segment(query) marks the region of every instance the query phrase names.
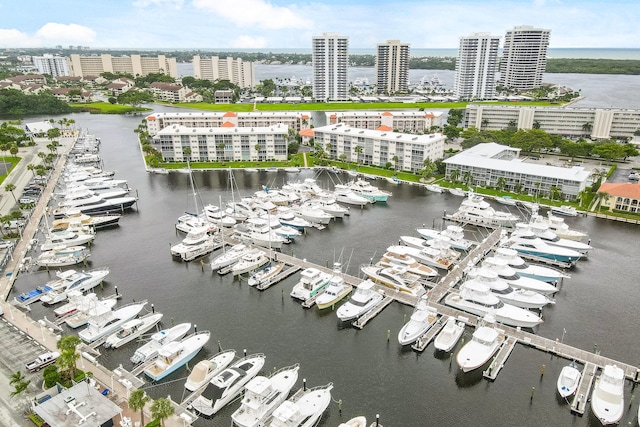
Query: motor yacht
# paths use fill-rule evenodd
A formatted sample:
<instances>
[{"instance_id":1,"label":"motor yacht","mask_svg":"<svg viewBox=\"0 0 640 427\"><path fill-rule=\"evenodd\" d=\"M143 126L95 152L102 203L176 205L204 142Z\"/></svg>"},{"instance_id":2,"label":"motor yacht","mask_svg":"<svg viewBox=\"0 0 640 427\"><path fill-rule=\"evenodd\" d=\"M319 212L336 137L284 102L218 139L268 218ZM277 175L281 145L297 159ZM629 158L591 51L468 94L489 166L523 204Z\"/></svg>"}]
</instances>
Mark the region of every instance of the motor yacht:
<instances>
[{"instance_id":1,"label":"motor yacht","mask_svg":"<svg viewBox=\"0 0 640 427\"><path fill-rule=\"evenodd\" d=\"M290 294L293 297L300 300L305 301L319 293L324 291L329 282L331 275L323 272L313 267L310 267L303 270L300 274L300 279L294 286Z\"/></svg>"},{"instance_id":2,"label":"motor yacht","mask_svg":"<svg viewBox=\"0 0 640 427\"><path fill-rule=\"evenodd\" d=\"M558 288L547 281L540 280L532 276L522 276L519 269L511 267L505 259L499 256L486 257L482 263L482 267L496 273L498 277L514 288L534 291L545 295L549 295L557 292ZM517 253L515 250L504 248L504 249ZM497 250L500 251L502 247Z\"/></svg>"},{"instance_id":3,"label":"motor yacht","mask_svg":"<svg viewBox=\"0 0 640 427\"><path fill-rule=\"evenodd\" d=\"M173 257L179 258L184 261L190 261L213 252L215 243L214 242L214 238L210 233L210 225L206 225L201 227L193 227L181 242L175 245L171 246L170 250Z\"/></svg>"},{"instance_id":4,"label":"motor yacht","mask_svg":"<svg viewBox=\"0 0 640 427\"><path fill-rule=\"evenodd\" d=\"M542 265L529 263L519 256L517 250L505 247L500 247L495 250L494 258L505 261L509 267L511 267L518 276L531 278L548 283L556 283L565 278L570 278L569 275L556 269ZM508 271L505 275L511 275ZM544 292L547 293L551 293L556 291Z\"/></svg>"},{"instance_id":5,"label":"motor yacht","mask_svg":"<svg viewBox=\"0 0 640 427\"><path fill-rule=\"evenodd\" d=\"M197 363L191 371L185 383L185 389L190 392L193 392L207 384L210 380L221 372L231 364L236 354L235 350L225 350L227 351L222 351L207 359L202 360Z\"/></svg>"},{"instance_id":6,"label":"motor yacht","mask_svg":"<svg viewBox=\"0 0 640 427\"><path fill-rule=\"evenodd\" d=\"M375 284L370 280L366 280L357 285L356 290L348 301L338 308L336 312L338 318L342 321L348 321L359 317L371 310L383 299L383 295L375 290Z\"/></svg>"},{"instance_id":7,"label":"motor yacht","mask_svg":"<svg viewBox=\"0 0 640 427\"><path fill-rule=\"evenodd\" d=\"M434 347L438 350L445 352L451 351L456 344L458 342L464 331L465 327L464 323L457 321L455 317L449 316L442 330L438 334L434 340Z\"/></svg>"},{"instance_id":8,"label":"motor yacht","mask_svg":"<svg viewBox=\"0 0 640 427\"><path fill-rule=\"evenodd\" d=\"M269 262L249 277L248 282L249 286L252 286L260 288L265 285L269 283L272 279L280 273L284 267L284 263L275 263Z\"/></svg>"},{"instance_id":9,"label":"motor yacht","mask_svg":"<svg viewBox=\"0 0 640 427\"><path fill-rule=\"evenodd\" d=\"M136 317L142 310L147 303L147 301L137 303L133 303L91 318L88 321L88 326L78 333L78 337L83 341L87 343L91 343L101 338L110 334L116 330L126 322Z\"/></svg>"},{"instance_id":10,"label":"motor yacht","mask_svg":"<svg viewBox=\"0 0 640 427\"><path fill-rule=\"evenodd\" d=\"M91 270L78 272L74 270L70 270L56 273L59 279L49 282L44 287L51 289L41 297L41 301L47 305L52 305L64 301L68 298L69 292L76 291L83 293L99 285L110 272L109 268L100 268Z\"/></svg>"},{"instance_id":11,"label":"motor yacht","mask_svg":"<svg viewBox=\"0 0 640 427\"><path fill-rule=\"evenodd\" d=\"M623 370L615 365L605 365L600 376L596 380L594 388L591 398L591 408L594 414L603 425L617 424L624 413L624 382L625 376Z\"/></svg>"},{"instance_id":12,"label":"motor yacht","mask_svg":"<svg viewBox=\"0 0 640 427\"><path fill-rule=\"evenodd\" d=\"M428 240L441 237L445 237L449 239L450 246L457 250L468 252L477 242L469 240L464 237L464 228L456 225L448 225L447 228L441 231L429 228L420 228L416 230L417 232L423 239Z\"/></svg>"},{"instance_id":13,"label":"motor yacht","mask_svg":"<svg viewBox=\"0 0 640 427\"><path fill-rule=\"evenodd\" d=\"M421 277L408 272L406 268L401 266L384 267L373 265L363 265L360 270L368 277L376 283L380 283L397 291L418 297L425 293L425 289L419 281Z\"/></svg>"},{"instance_id":14,"label":"motor yacht","mask_svg":"<svg viewBox=\"0 0 640 427\"><path fill-rule=\"evenodd\" d=\"M139 337L146 332L150 330L159 323L163 316L161 313L156 313L152 312L144 316L130 320L122 325L118 331L108 336L103 344L107 348L117 348Z\"/></svg>"},{"instance_id":15,"label":"motor yacht","mask_svg":"<svg viewBox=\"0 0 640 427\"><path fill-rule=\"evenodd\" d=\"M352 291L353 287L345 282L340 271L335 271L328 280L328 284L323 292L317 297L315 302L319 309L321 310L332 307L348 295Z\"/></svg>"},{"instance_id":16,"label":"motor yacht","mask_svg":"<svg viewBox=\"0 0 640 427\"><path fill-rule=\"evenodd\" d=\"M64 248L57 248L43 252L36 258L35 262L38 266L50 268L53 267L61 267L75 265L79 264L85 261L90 255L89 249L83 246L71 246Z\"/></svg>"},{"instance_id":17,"label":"motor yacht","mask_svg":"<svg viewBox=\"0 0 640 427\"><path fill-rule=\"evenodd\" d=\"M231 271L233 275L239 275L253 271L258 269L268 263L269 259L263 251L256 248L251 249L240 258L238 262L231 267Z\"/></svg>"},{"instance_id":18,"label":"motor yacht","mask_svg":"<svg viewBox=\"0 0 640 427\"><path fill-rule=\"evenodd\" d=\"M489 203L485 201L483 197L473 193L469 192L468 196L464 199L457 211L450 216L455 221L493 228L499 227L512 228L521 218L509 212L495 210Z\"/></svg>"},{"instance_id":19,"label":"motor yacht","mask_svg":"<svg viewBox=\"0 0 640 427\"><path fill-rule=\"evenodd\" d=\"M175 371L190 361L203 347L210 339L210 331L203 331L197 332L186 337L179 341L171 341L161 347L157 352L158 356L155 361L144 369L144 374L154 381L159 381Z\"/></svg>"},{"instance_id":20,"label":"motor yacht","mask_svg":"<svg viewBox=\"0 0 640 427\"><path fill-rule=\"evenodd\" d=\"M211 268L215 271L234 264L239 261L242 256L250 250L250 248L243 244L237 244L228 249L224 249L223 245L223 253L214 258L211 263Z\"/></svg>"},{"instance_id":21,"label":"motor yacht","mask_svg":"<svg viewBox=\"0 0 640 427\"><path fill-rule=\"evenodd\" d=\"M265 425L271 427L312 427L317 425L318 421L332 400L331 395L333 384L329 383L328 385L308 389L300 396L284 402L274 411L272 416L267 421Z\"/></svg>"},{"instance_id":22,"label":"motor yacht","mask_svg":"<svg viewBox=\"0 0 640 427\"><path fill-rule=\"evenodd\" d=\"M271 249L280 249L287 240L277 234L266 224L259 225L250 223L241 223L234 226L234 230L237 236L242 240L253 244L259 246Z\"/></svg>"},{"instance_id":23,"label":"motor yacht","mask_svg":"<svg viewBox=\"0 0 640 427\"><path fill-rule=\"evenodd\" d=\"M210 418L214 415L228 403L237 397L241 392L245 384L255 377L265 364L265 355L260 353L247 356L234 363L212 378L200 396L199 396L192 402L190 407L199 415L205 418Z\"/></svg>"},{"instance_id":24,"label":"motor yacht","mask_svg":"<svg viewBox=\"0 0 640 427\"><path fill-rule=\"evenodd\" d=\"M418 302L408 322L403 325L398 334L398 342L402 345L408 345L414 342L428 331L436 322L438 318L437 310L429 305L424 295Z\"/></svg>"},{"instance_id":25,"label":"motor yacht","mask_svg":"<svg viewBox=\"0 0 640 427\"><path fill-rule=\"evenodd\" d=\"M156 356L159 349L164 345L170 342L180 340L186 335L191 328L191 323L181 323L170 328L162 330L151 335L151 336L147 342L138 348L130 359L132 363L136 364L141 363L151 359Z\"/></svg>"},{"instance_id":26,"label":"motor yacht","mask_svg":"<svg viewBox=\"0 0 640 427\"><path fill-rule=\"evenodd\" d=\"M476 328L472 336L472 339L459 350L456 356L456 361L463 372L469 372L482 366L489 361L499 348L504 340L504 331L487 325L483 325Z\"/></svg>"},{"instance_id":27,"label":"motor yacht","mask_svg":"<svg viewBox=\"0 0 640 427\"><path fill-rule=\"evenodd\" d=\"M389 267L398 266L405 267L408 272L426 279L434 278L438 275L438 271L432 268L420 263L413 257L409 255L407 251L409 247L396 245L394 246L390 246L382 257L378 264L384 267Z\"/></svg>"},{"instance_id":28,"label":"motor yacht","mask_svg":"<svg viewBox=\"0 0 640 427\"><path fill-rule=\"evenodd\" d=\"M508 239L502 241L503 245L516 250L518 253L547 259L563 263L574 264L584 255L579 252L562 247L551 245L545 242L537 236L532 231L527 228L521 228L515 230Z\"/></svg>"},{"instance_id":29,"label":"motor yacht","mask_svg":"<svg viewBox=\"0 0 640 427\"><path fill-rule=\"evenodd\" d=\"M562 368L557 380L557 390L561 397L566 399L575 393L578 387L581 377L581 372L577 369L577 365L572 362L572 363Z\"/></svg>"},{"instance_id":30,"label":"motor yacht","mask_svg":"<svg viewBox=\"0 0 640 427\"><path fill-rule=\"evenodd\" d=\"M79 246L91 243L95 238L95 233L87 233L75 232L68 230L64 230L62 231L50 232L46 237L45 242L40 246L41 251L46 251L58 248L65 248L71 246Z\"/></svg>"},{"instance_id":31,"label":"motor yacht","mask_svg":"<svg viewBox=\"0 0 640 427\"><path fill-rule=\"evenodd\" d=\"M372 185L367 181L357 177L357 179L346 184L346 187L358 195L369 199L373 202L387 202L388 198L393 194L387 191L382 190Z\"/></svg>"},{"instance_id":32,"label":"motor yacht","mask_svg":"<svg viewBox=\"0 0 640 427\"><path fill-rule=\"evenodd\" d=\"M548 304L554 304L554 301L542 294L531 290L514 288L509 285L504 279L500 278L496 272L484 267L472 268L468 273L469 280L474 280L489 287L492 293L494 293L498 298L504 302L518 307L532 309L540 309Z\"/></svg>"}]
</instances>

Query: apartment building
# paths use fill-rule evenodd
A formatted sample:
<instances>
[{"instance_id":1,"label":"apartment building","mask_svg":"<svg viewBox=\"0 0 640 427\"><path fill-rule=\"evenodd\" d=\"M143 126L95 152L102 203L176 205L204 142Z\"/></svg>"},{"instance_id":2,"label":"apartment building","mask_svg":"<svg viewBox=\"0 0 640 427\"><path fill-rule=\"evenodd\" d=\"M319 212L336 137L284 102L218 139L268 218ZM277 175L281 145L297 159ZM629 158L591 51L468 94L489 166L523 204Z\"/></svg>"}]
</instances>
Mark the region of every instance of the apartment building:
<instances>
[{"instance_id":1,"label":"apartment building","mask_svg":"<svg viewBox=\"0 0 640 427\"><path fill-rule=\"evenodd\" d=\"M343 123L314 128L313 135L315 143L319 143L332 159L339 159L344 157L347 161L358 162L369 165L384 166L389 162L395 165L396 169L417 172L424 167L424 160L428 158L434 161L443 157L445 136L439 133L416 135L387 131L353 128Z\"/></svg>"},{"instance_id":2,"label":"apartment building","mask_svg":"<svg viewBox=\"0 0 640 427\"><path fill-rule=\"evenodd\" d=\"M339 33L330 33L326 32L319 36L313 36L312 41L313 90L313 96L316 101L326 102L327 101L343 101L348 100L348 80L347 71L349 58L348 57L348 37L340 36Z\"/></svg>"},{"instance_id":3,"label":"apartment building","mask_svg":"<svg viewBox=\"0 0 640 427\"><path fill-rule=\"evenodd\" d=\"M456 96L461 99L493 99L495 95L496 74L498 70L498 53L500 38L486 33L475 33L460 38L455 78L453 89Z\"/></svg>"},{"instance_id":4,"label":"apartment building","mask_svg":"<svg viewBox=\"0 0 640 427\"><path fill-rule=\"evenodd\" d=\"M503 53L500 68L501 75L500 80L503 85L518 90L527 90L542 86L542 78L545 71L550 34L550 30L543 29L530 26L516 26L512 30L508 30L505 35Z\"/></svg>"},{"instance_id":5,"label":"apartment building","mask_svg":"<svg viewBox=\"0 0 640 427\"><path fill-rule=\"evenodd\" d=\"M295 111L278 111L228 112L204 111L202 112L174 113L155 113L145 118L148 133L153 136L159 133L162 129L175 125L195 128L244 127L252 128L270 127L280 123L297 132L311 125L311 117L309 112Z\"/></svg>"},{"instance_id":6,"label":"apartment building","mask_svg":"<svg viewBox=\"0 0 640 427\"><path fill-rule=\"evenodd\" d=\"M184 148L188 147L192 150L189 158L193 161L257 161L273 159L278 160L287 160L288 137L289 129L284 123L266 127L189 127L181 125L172 125L161 130L154 136L152 144L162 155L164 161L187 161L184 157Z\"/></svg>"},{"instance_id":7,"label":"apartment building","mask_svg":"<svg viewBox=\"0 0 640 427\"><path fill-rule=\"evenodd\" d=\"M326 112L326 122L331 125L341 123L354 128L368 129L384 131L395 131L407 133L423 133L430 130L433 127L442 127L443 112L437 111L376 111L354 110L356 111Z\"/></svg>"},{"instance_id":8,"label":"apartment building","mask_svg":"<svg viewBox=\"0 0 640 427\"><path fill-rule=\"evenodd\" d=\"M557 134L569 137L586 137L602 139L621 137L632 137L635 131L640 129L640 110L620 109L549 107L473 104L467 104L463 124L465 128L474 127L485 130L496 130L505 129L514 123L518 129L527 129L538 128L550 134Z\"/></svg>"},{"instance_id":9,"label":"apartment building","mask_svg":"<svg viewBox=\"0 0 640 427\"><path fill-rule=\"evenodd\" d=\"M213 81L226 80L242 88L253 87L255 78L254 63L244 61L240 58L235 59L231 57L223 58L222 59L217 56L207 57L203 57L196 55L192 59L194 78Z\"/></svg>"},{"instance_id":10,"label":"apartment building","mask_svg":"<svg viewBox=\"0 0 640 427\"><path fill-rule=\"evenodd\" d=\"M472 179L471 185L476 185L496 187L499 180L503 180L505 189L509 191L522 191L534 195L538 194L549 196L552 192L552 187L558 188L564 199L575 200L580 192L585 190L587 182L591 172L577 166L569 168L529 163L525 163L519 157L520 149L509 147L494 143L482 143L461 152L445 160L446 170L445 177L450 180L452 171L458 171L460 179L468 172Z\"/></svg>"},{"instance_id":11,"label":"apartment building","mask_svg":"<svg viewBox=\"0 0 640 427\"><path fill-rule=\"evenodd\" d=\"M408 74L410 54L410 45L407 43L402 43L398 40L387 40L387 42L378 44L375 64L377 84L377 92L383 94L408 93Z\"/></svg>"},{"instance_id":12,"label":"apartment building","mask_svg":"<svg viewBox=\"0 0 640 427\"><path fill-rule=\"evenodd\" d=\"M178 77L176 58L168 58L164 55L159 55L156 57L147 57L135 54L126 56L114 56L107 54L84 56L77 54L71 54L68 60L70 75L75 76L97 76L104 72L119 73L126 73L136 76L143 76L153 73L163 73L175 78Z\"/></svg>"},{"instance_id":13,"label":"apartment building","mask_svg":"<svg viewBox=\"0 0 640 427\"><path fill-rule=\"evenodd\" d=\"M65 57L50 55L52 54L45 54L42 56L33 56L32 59L33 64L39 73L49 75L53 77L66 76L70 76L69 68Z\"/></svg>"}]
</instances>

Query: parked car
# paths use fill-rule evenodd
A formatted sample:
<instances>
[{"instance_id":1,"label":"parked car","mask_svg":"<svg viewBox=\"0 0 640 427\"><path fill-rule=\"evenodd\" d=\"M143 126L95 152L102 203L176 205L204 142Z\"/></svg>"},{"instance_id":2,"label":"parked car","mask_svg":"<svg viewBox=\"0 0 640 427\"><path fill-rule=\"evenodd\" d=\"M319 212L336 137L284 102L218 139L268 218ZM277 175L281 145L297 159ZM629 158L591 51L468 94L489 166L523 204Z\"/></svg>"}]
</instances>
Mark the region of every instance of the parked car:
<instances>
[{"instance_id":1,"label":"parked car","mask_svg":"<svg viewBox=\"0 0 640 427\"><path fill-rule=\"evenodd\" d=\"M26 205L31 204L35 204L36 202L36 200L32 198L28 197L21 197L19 200L20 205L24 204Z\"/></svg>"},{"instance_id":2,"label":"parked car","mask_svg":"<svg viewBox=\"0 0 640 427\"><path fill-rule=\"evenodd\" d=\"M61 354L58 352L49 352L40 355L34 360L26 364L26 367L29 372L34 372L47 366L54 363L58 358Z\"/></svg>"}]
</instances>

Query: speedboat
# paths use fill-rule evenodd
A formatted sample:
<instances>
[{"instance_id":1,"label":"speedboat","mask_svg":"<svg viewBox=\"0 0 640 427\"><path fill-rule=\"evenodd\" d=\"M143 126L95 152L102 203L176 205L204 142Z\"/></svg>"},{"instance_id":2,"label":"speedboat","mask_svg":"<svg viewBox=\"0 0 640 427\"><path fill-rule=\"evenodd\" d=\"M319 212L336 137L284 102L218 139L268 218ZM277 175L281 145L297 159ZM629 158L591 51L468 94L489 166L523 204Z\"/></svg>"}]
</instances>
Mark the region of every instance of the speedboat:
<instances>
[{"instance_id":1,"label":"speedboat","mask_svg":"<svg viewBox=\"0 0 640 427\"><path fill-rule=\"evenodd\" d=\"M414 258L407 253L407 246L394 245L387 248L387 250L379 262L379 265L386 267L399 266L405 267L408 272L424 278L432 278L438 276L438 271L432 268L420 263Z\"/></svg>"},{"instance_id":2,"label":"speedboat","mask_svg":"<svg viewBox=\"0 0 640 427\"><path fill-rule=\"evenodd\" d=\"M554 301L543 295L532 290L512 288L506 281L499 277L497 273L485 267L480 267L469 270L468 277L472 280L477 281L485 285L501 300L506 303L513 305L517 307L533 309L539 309L548 304L554 304Z\"/></svg>"},{"instance_id":3,"label":"speedboat","mask_svg":"<svg viewBox=\"0 0 640 427\"><path fill-rule=\"evenodd\" d=\"M362 208L363 207L373 202L369 199L365 197L359 195L355 193L347 187L341 187L337 186L334 190L333 196L337 202L345 204L358 206Z\"/></svg>"},{"instance_id":4,"label":"speedboat","mask_svg":"<svg viewBox=\"0 0 640 427\"><path fill-rule=\"evenodd\" d=\"M241 401L240 406L231 416L233 424L239 427L254 427L263 426L265 421L278 406L285 401L298 378L299 364L283 368L268 377L260 376L256 376L247 383L245 387L244 396Z\"/></svg>"},{"instance_id":5,"label":"speedboat","mask_svg":"<svg viewBox=\"0 0 640 427\"><path fill-rule=\"evenodd\" d=\"M456 361L463 372L469 372L482 366L489 361L501 345L504 340L504 331L492 327L484 325L478 327L474 332L471 340L460 349L456 356Z\"/></svg>"},{"instance_id":6,"label":"speedboat","mask_svg":"<svg viewBox=\"0 0 640 427\"><path fill-rule=\"evenodd\" d=\"M303 230L308 227L312 226L311 222L310 222L303 218L295 215L292 211L289 210L285 211L279 211L278 215L278 219L281 224L287 226L293 227L299 230Z\"/></svg>"},{"instance_id":7,"label":"speedboat","mask_svg":"<svg viewBox=\"0 0 640 427\"><path fill-rule=\"evenodd\" d=\"M202 360L196 364L187 378L185 385L185 390L192 392L207 384L211 379L217 375L231 363L235 357L235 350L227 350L218 353L208 359Z\"/></svg>"},{"instance_id":8,"label":"speedboat","mask_svg":"<svg viewBox=\"0 0 640 427\"><path fill-rule=\"evenodd\" d=\"M341 274L335 272L329 279L328 284L324 291L317 298L315 302L320 310L333 306L345 297L351 292L353 287L345 282Z\"/></svg>"},{"instance_id":9,"label":"speedboat","mask_svg":"<svg viewBox=\"0 0 640 427\"><path fill-rule=\"evenodd\" d=\"M259 269L253 274L249 277L248 282L249 286L253 286L260 287L261 285L269 283L284 267L284 263L269 263Z\"/></svg>"},{"instance_id":10,"label":"speedboat","mask_svg":"<svg viewBox=\"0 0 640 427\"><path fill-rule=\"evenodd\" d=\"M92 289L102 282L109 273L109 268L101 268L88 271L88 272L83 271L79 272L72 270L57 273L59 279L54 283L50 282L44 286L52 289L40 298L44 304L51 305L67 300L70 291L77 291L83 293Z\"/></svg>"},{"instance_id":11,"label":"speedboat","mask_svg":"<svg viewBox=\"0 0 640 427\"><path fill-rule=\"evenodd\" d=\"M136 317L141 311L147 303L147 301L130 304L89 319L87 327L78 333L78 337L87 343L91 343L113 332L126 322Z\"/></svg>"},{"instance_id":12,"label":"speedboat","mask_svg":"<svg viewBox=\"0 0 640 427\"><path fill-rule=\"evenodd\" d=\"M603 425L615 424L621 419L624 412L624 370L614 365L605 365L600 376L596 380L593 392L591 398L591 407L594 414Z\"/></svg>"},{"instance_id":13,"label":"speedboat","mask_svg":"<svg viewBox=\"0 0 640 427\"><path fill-rule=\"evenodd\" d=\"M50 232L47 237L45 242L40 246L41 252L58 248L63 248L71 246L81 246L92 242L95 238L95 233L86 233L74 232L67 230Z\"/></svg>"},{"instance_id":14,"label":"speedboat","mask_svg":"<svg viewBox=\"0 0 640 427\"><path fill-rule=\"evenodd\" d=\"M509 196L497 196L493 199L497 202L504 205L511 206L516 206L517 202L517 200L512 198Z\"/></svg>"},{"instance_id":15,"label":"speedboat","mask_svg":"<svg viewBox=\"0 0 640 427\"><path fill-rule=\"evenodd\" d=\"M180 340L187 334L191 327L191 323L181 323L170 328L162 330L151 335L150 339L136 350L130 360L135 364L142 363L156 356L159 349L164 345L170 342Z\"/></svg>"},{"instance_id":16,"label":"speedboat","mask_svg":"<svg viewBox=\"0 0 640 427\"><path fill-rule=\"evenodd\" d=\"M511 267L519 276L532 278L549 283L555 283L565 278L570 278L570 276L556 269L538 264L530 264L520 257L515 249L504 247L498 247L494 253L494 257L501 260L505 260L509 267Z\"/></svg>"},{"instance_id":17,"label":"speedboat","mask_svg":"<svg viewBox=\"0 0 640 427\"><path fill-rule=\"evenodd\" d=\"M444 192L444 188L437 184L425 184L425 188L429 191L436 193L440 193L440 194Z\"/></svg>"},{"instance_id":18,"label":"speedboat","mask_svg":"<svg viewBox=\"0 0 640 427\"><path fill-rule=\"evenodd\" d=\"M242 244L237 244L228 249L227 250L223 249L223 253L214 258L211 263L211 267L214 271L228 266L234 264L239 261L242 256L250 250L246 245Z\"/></svg>"},{"instance_id":19,"label":"speedboat","mask_svg":"<svg viewBox=\"0 0 640 427\"><path fill-rule=\"evenodd\" d=\"M172 341L162 346L158 351L158 357L152 364L144 369L144 373L154 381L159 381L187 363L195 356L210 339L210 331L202 331L190 335L184 338L180 341Z\"/></svg>"},{"instance_id":20,"label":"speedboat","mask_svg":"<svg viewBox=\"0 0 640 427\"><path fill-rule=\"evenodd\" d=\"M69 247L50 250L41 253L35 261L36 264L41 267L59 267L76 265L85 261L90 255L89 249L83 246L73 246Z\"/></svg>"},{"instance_id":21,"label":"speedboat","mask_svg":"<svg viewBox=\"0 0 640 427\"><path fill-rule=\"evenodd\" d=\"M153 313L153 312L144 316L130 320L122 325L120 330L108 336L104 344L105 348L117 348L137 338L157 325L163 316L161 313Z\"/></svg>"},{"instance_id":22,"label":"speedboat","mask_svg":"<svg viewBox=\"0 0 640 427\"><path fill-rule=\"evenodd\" d=\"M504 227L509 228L513 227L521 218L509 212L499 211L492 208L489 203L485 201L483 197L476 194L470 191L468 195L463 201L457 211L451 215L451 219L463 223L494 228L499 227Z\"/></svg>"},{"instance_id":23,"label":"speedboat","mask_svg":"<svg viewBox=\"0 0 640 427\"><path fill-rule=\"evenodd\" d=\"M541 323L542 319L534 313L528 310L505 303L498 298L490 289L487 285L476 280L467 280L461 286L459 294L451 293L445 297L445 304L450 306L479 316L484 316L492 312L497 321L511 326L532 328Z\"/></svg>"},{"instance_id":24,"label":"speedboat","mask_svg":"<svg viewBox=\"0 0 640 427\"><path fill-rule=\"evenodd\" d=\"M233 275L239 275L253 271L261 267L270 261L269 259L263 251L256 248L253 248L243 255L237 263L232 266L231 271Z\"/></svg>"},{"instance_id":25,"label":"speedboat","mask_svg":"<svg viewBox=\"0 0 640 427\"><path fill-rule=\"evenodd\" d=\"M416 230L417 232L423 239L428 240L443 236L448 238L450 246L455 249L463 251L469 251L473 245L478 243L467 239L464 236L464 228L456 225L448 225L446 229L439 231L428 228L420 228Z\"/></svg>"},{"instance_id":26,"label":"speedboat","mask_svg":"<svg viewBox=\"0 0 640 427\"><path fill-rule=\"evenodd\" d=\"M271 427L312 427L316 425L331 401L331 391L334 385L330 383L326 385L309 389L300 396L284 402L274 411L272 416L267 421L265 425Z\"/></svg>"},{"instance_id":27,"label":"speedboat","mask_svg":"<svg viewBox=\"0 0 640 427\"><path fill-rule=\"evenodd\" d=\"M367 427L367 421L365 416L357 416L350 419L345 422L338 425L338 427Z\"/></svg>"},{"instance_id":28,"label":"speedboat","mask_svg":"<svg viewBox=\"0 0 640 427\"><path fill-rule=\"evenodd\" d=\"M438 318L437 311L434 307L428 306L427 301L424 297L418 300L418 303L413 312L409 320L400 330L398 334L398 342L402 345L408 345L416 341L419 337L423 335L434 325Z\"/></svg>"},{"instance_id":29,"label":"speedboat","mask_svg":"<svg viewBox=\"0 0 640 427\"><path fill-rule=\"evenodd\" d=\"M463 197L467 195L467 193L463 190L459 188L449 188L448 191L451 194L456 196Z\"/></svg>"},{"instance_id":30,"label":"speedboat","mask_svg":"<svg viewBox=\"0 0 640 427\"><path fill-rule=\"evenodd\" d=\"M356 286L356 290L349 300L335 311L338 317L341 321L346 321L357 318L371 310L383 299L383 295L375 290L375 284L370 280L365 280Z\"/></svg>"},{"instance_id":31,"label":"speedboat","mask_svg":"<svg viewBox=\"0 0 640 427\"><path fill-rule=\"evenodd\" d=\"M63 206L59 207L54 210L54 218L58 219L64 217L69 212L79 212L89 215L111 213L120 213L131 208L137 201L137 197L127 196L119 197L106 199L99 196L90 203L85 204L82 206Z\"/></svg>"},{"instance_id":32,"label":"speedboat","mask_svg":"<svg viewBox=\"0 0 640 427\"><path fill-rule=\"evenodd\" d=\"M399 292L403 292L413 296L419 296L424 293L424 289L419 281L421 277L408 272L406 268L401 266L384 267L373 265L363 265L361 270L365 275L375 282L380 283Z\"/></svg>"},{"instance_id":33,"label":"speedboat","mask_svg":"<svg viewBox=\"0 0 640 427\"><path fill-rule=\"evenodd\" d=\"M581 376L581 372L577 369L577 365L573 362L572 363L562 368L557 380L557 390L561 397L565 398L565 399L574 394L577 390L580 380Z\"/></svg>"},{"instance_id":34,"label":"speedboat","mask_svg":"<svg viewBox=\"0 0 640 427\"><path fill-rule=\"evenodd\" d=\"M512 233L510 237L503 242L505 246L515 249L518 253L547 259L564 263L574 264L584 255L576 251L558 246L551 245L545 242L527 228L519 228Z\"/></svg>"},{"instance_id":35,"label":"speedboat","mask_svg":"<svg viewBox=\"0 0 640 427\"><path fill-rule=\"evenodd\" d=\"M551 283L527 276L522 276L517 269L510 266L504 258L497 256L497 251L495 257L486 257L482 264L482 268L487 269L496 273L498 277L514 288L534 291L546 295L551 295L559 290ZM504 248L506 250L516 252L515 250ZM502 250L503 248L498 248L498 251Z\"/></svg>"},{"instance_id":36,"label":"speedboat","mask_svg":"<svg viewBox=\"0 0 640 427\"><path fill-rule=\"evenodd\" d=\"M242 392L243 386L256 376L265 363L265 355L261 353L257 353L243 358L213 377L200 396L199 396L191 403L191 407L197 414L206 418L210 418Z\"/></svg>"},{"instance_id":37,"label":"speedboat","mask_svg":"<svg viewBox=\"0 0 640 427\"><path fill-rule=\"evenodd\" d=\"M201 227L195 227L190 230L181 242L171 247L171 255L179 258L185 261L190 261L201 256L211 253L214 249L214 240L213 236L209 234L209 226L205 226Z\"/></svg>"},{"instance_id":38,"label":"speedboat","mask_svg":"<svg viewBox=\"0 0 640 427\"><path fill-rule=\"evenodd\" d=\"M319 208L312 205L303 205L293 209L294 214L299 216L313 224L318 224L327 225L334 217L330 214Z\"/></svg>"},{"instance_id":39,"label":"speedboat","mask_svg":"<svg viewBox=\"0 0 640 427\"><path fill-rule=\"evenodd\" d=\"M342 206L336 202L335 198L328 196L330 197L325 197L314 199L315 205L317 207L336 218L342 218L345 216L350 215L350 211L349 207Z\"/></svg>"},{"instance_id":40,"label":"speedboat","mask_svg":"<svg viewBox=\"0 0 640 427\"><path fill-rule=\"evenodd\" d=\"M568 216L577 216L578 213L575 207L567 205L563 205L559 207L555 206L551 208L551 212L556 214Z\"/></svg>"},{"instance_id":41,"label":"speedboat","mask_svg":"<svg viewBox=\"0 0 640 427\"><path fill-rule=\"evenodd\" d=\"M455 317L448 317L444 327L438 334L434 340L434 347L438 350L445 352L450 352L459 340L463 333L465 328L464 323L457 321Z\"/></svg>"},{"instance_id":42,"label":"speedboat","mask_svg":"<svg viewBox=\"0 0 640 427\"><path fill-rule=\"evenodd\" d=\"M313 267L310 267L303 270L300 274L300 279L293 288L290 294L293 297L300 300L305 301L323 291L329 283L330 275L319 270Z\"/></svg>"}]
</instances>

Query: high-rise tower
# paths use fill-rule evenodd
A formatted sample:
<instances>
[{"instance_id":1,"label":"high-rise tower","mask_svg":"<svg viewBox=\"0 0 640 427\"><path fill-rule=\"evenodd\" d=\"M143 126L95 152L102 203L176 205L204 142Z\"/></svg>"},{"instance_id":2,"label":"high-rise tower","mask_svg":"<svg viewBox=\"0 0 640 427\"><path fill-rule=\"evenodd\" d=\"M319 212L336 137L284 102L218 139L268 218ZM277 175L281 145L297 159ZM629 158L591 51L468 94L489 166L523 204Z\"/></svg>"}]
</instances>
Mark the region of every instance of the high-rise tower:
<instances>
[{"instance_id":1,"label":"high-rise tower","mask_svg":"<svg viewBox=\"0 0 640 427\"><path fill-rule=\"evenodd\" d=\"M460 99L493 99L495 92L495 87L496 73L498 70L498 51L500 38L496 36L492 36L488 33L474 33L469 36L461 37L459 47L454 85L454 92Z\"/></svg>"},{"instance_id":2,"label":"high-rise tower","mask_svg":"<svg viewBox=\"0 0 640 427\"><path fill-rule=\"evenodd\" d=\"M348 59L348 37L340 36L339 33L324 33L320 36L313 36L312 41L313 87L313 95L316 101L341 100L348 100L348 80L347 75Z\"/></svg>"},{"instance_id":3,"label":"high-rise tower","mask_svg":"<svg viewBox=\"0 0 640 427\"><path fill-rule=\"evenodd\" d=\"M531 26L518 26L506 32L503 53L500 68L501 75L500 80L506 87L522 90L526 90L542 86L542 78L546 65L547 48L549 44L550 30L535 28Z\"/></svg>"},{"instance_id":4,"label":"high-rise tower","mask_svg":"<svg viewBox=\"0 0 640 427\"><path fill-rule=\"evenodd\" d=\"M378 93L392 94L397 92L404 93L408 91L409 43L402 43L398 40L389 40L385 43L381 43L377 45L376 65L376 80Z\"/></svg>"}]
</instances>

